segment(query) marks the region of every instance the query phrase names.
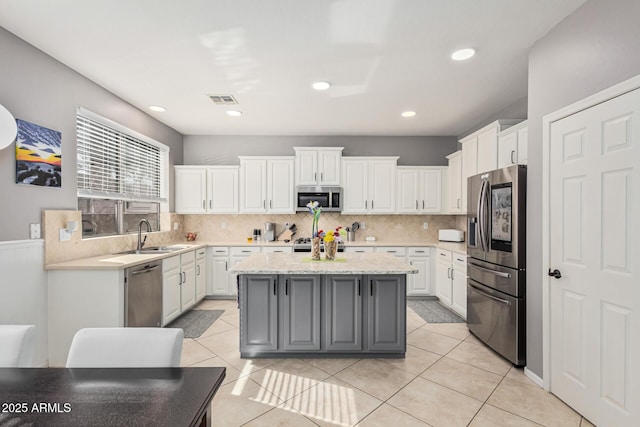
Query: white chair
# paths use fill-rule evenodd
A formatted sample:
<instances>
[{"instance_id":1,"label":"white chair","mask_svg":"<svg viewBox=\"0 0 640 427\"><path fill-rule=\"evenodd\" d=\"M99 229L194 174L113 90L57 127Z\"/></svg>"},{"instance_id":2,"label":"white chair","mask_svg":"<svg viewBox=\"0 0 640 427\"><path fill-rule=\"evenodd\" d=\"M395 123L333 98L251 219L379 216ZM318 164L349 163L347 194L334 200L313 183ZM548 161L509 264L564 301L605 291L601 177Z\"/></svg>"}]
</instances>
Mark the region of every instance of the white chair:
<instances>
[{"instance_id":1,"label":"white chair","mask_svg":"<svg viewBox=\"0 0 640 427\"><path fill-rule=\"evenodd\" d=\"M32 367L36 333L34 325L0 325L0 367Z\"/></svg>"},{"instance_id":2,"label":"white chair","mask_svg":"<svg viewBox=\"0 0 640 427\"><path fill-rule=\"evenodd\" d=\"M107 368L146 367L179 367L184 335L183 330L179 328L144 328L133 327L129 328L87 328L79 330L75 335L72 342L67 360L66 367L75 368L103 367Z\"/></svg>"}]
</instances>

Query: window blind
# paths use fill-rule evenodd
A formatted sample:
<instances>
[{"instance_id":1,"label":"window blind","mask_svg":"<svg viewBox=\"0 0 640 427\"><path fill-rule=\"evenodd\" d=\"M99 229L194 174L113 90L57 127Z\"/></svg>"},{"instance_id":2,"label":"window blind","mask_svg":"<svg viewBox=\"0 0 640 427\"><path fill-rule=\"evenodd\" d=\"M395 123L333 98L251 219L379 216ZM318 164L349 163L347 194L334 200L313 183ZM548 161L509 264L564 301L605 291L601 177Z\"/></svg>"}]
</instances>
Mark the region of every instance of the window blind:
<instances>
[{"instance_id":1,"label":"window blind","mask_svg":"<svg viewBox=\"0 0 640 427\"><path fill-rule=\"evenodd\" d=\"M133 200L149 200L160 201L165 199L168 165L168 147L85 110L79 108L76 116L77 126L77 183L79 196L113 198Z\"/></svg>"}]
</instances>

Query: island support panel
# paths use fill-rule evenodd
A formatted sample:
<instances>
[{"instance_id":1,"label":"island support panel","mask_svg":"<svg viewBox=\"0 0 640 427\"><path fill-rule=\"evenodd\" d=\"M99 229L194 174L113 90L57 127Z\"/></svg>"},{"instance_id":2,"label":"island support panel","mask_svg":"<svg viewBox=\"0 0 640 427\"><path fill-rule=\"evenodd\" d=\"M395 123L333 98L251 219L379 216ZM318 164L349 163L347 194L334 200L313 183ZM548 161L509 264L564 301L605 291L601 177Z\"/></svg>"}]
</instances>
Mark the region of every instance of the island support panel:
<instances>
[{"instance_id":1,"label":"island support panel","mask_svg":"<svg viewBox=\"0 0 640 427\"><path fill-rule=\"evenodd\" d=\"M350 275L346 274L295 274L289 275L267 274L240 274L240 350L242 358L265 357L382 357L403 358L406 351L406 274L394 274Z\"/></svg>"}]
</instances>

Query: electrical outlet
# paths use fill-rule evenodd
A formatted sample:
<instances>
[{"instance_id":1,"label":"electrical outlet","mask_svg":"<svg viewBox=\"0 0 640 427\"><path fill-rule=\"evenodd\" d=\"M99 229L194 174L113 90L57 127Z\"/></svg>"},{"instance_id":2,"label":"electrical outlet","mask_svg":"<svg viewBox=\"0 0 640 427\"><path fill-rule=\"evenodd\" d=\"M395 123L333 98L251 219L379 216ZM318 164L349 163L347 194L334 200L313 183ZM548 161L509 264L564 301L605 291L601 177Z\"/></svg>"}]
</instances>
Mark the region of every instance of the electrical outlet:
<instances>
[{"instance_id":1,"label":"electrical outlet","mask_svg":"<svg viewBox=\"0 0 640 427\"><path fill-rule=\"evenodd\" d=\"M224 222L221 222L221 227L222 229L226 229L227 227L227 226L226 222L222 221Z\"/></svg>"},{"instance_id":2,"label":"electrical outlet","mask_svg":"<svg viewBox=\"0 0 640 427\"><path fill-rule=\"evenodd\" d=\"M426 230L428 229L428 222L423 222L423 229Z\"/></svg>"},{"instance_id":3,"label":"electrical outlet","mask_svg":"<svg viewBox=\"0 0 640 427\"><path fill-rule=\"evenodd\" d=\"M30 224L30 238L33 239L40 239L41 237L41 228L39 223L34 223Z\"/></svg>"},{"instance_id":4,"label":"electrical outlet","mask_svg":"<svg viewBox=\"0 0 640 427\"><path fill-rule=\"evenodd\" d=\"M360 222L360 229L364 230L365 228L366 230L366 223L364 222Z\"/></svg>"},{"instance_id":5,"label":"electrical outlet","mask_svg":"<svg viewBox=\"0 0 640 427\"><path fill-rule=\"evenodd\" d=\"M178 222L174 222L173 225L173 230L176 231L179 229L179 224Z\"/></svg>"}]
</instances>

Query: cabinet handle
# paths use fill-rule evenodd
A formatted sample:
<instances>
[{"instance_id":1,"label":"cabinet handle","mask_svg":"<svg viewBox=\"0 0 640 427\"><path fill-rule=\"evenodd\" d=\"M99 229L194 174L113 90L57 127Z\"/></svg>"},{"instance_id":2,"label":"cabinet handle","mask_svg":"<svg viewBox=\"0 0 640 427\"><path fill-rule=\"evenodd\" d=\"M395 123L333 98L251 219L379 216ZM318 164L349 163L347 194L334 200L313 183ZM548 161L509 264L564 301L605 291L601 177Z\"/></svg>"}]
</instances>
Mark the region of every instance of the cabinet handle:
<instances>
[{"instance_id":1,"label":"cabinet handle","mask_svg":"<svg viewBox=\"0 0 640 427\"><path fill-rule=\"evenodd\" d=\"M272 200L270 200L270 208L272 208Z\"/></svg>"},{"instance_id":2,"label":"cabinet handle","mask_svg":"<svg viewBox=\"0 0 640 427\"><path fill-rule=\"evenodd\" d=\"M195 266L197 267L197 274L199 277L200 273L200 265Z\"/></svg>"},{"instance_id":3,"label":"cabinet handle","mask_svg":"<svg viewBox=\"0 0 640 427\"><path fill-rule=\"evenodd\" d=\"M249 253L252 251L246 250L241 250L242 253Z\"/></svg>"},{"instance_id":4,"label":"cabinet handle","mask_svg":"<svg viewBox=\"0 0 640 427\"><path fill-rule=\"evenodd\" d=\"M448 268L448 273L447 273L449 280L451 277L450 273L451 269L449 268Z\"/></svg>"},{"instance_id":5,"label":"cabinet handle","mask_svg":"<svg viewBox=\"0 0 640 427\"><path fill-rule=\"evenodd\" d=\"M415 208L417 211L418 207L418 200L416 200L416 206Z\"/></svg>"},{"instance_id":6,"label":"cabinet handle","mask_svg":"<svg viewBox=\"0 0 640 427\"><path fill-rule=\"evenodd\" d=\"M451 272L451 279L454 279L454 270L452 267Z\"/></svg>"},{"instance_id":7,"label":"cabinet handle","mask_svg":"<svg viewBox=\"0 0 640 427\"><path fill-rule=\"evenodd\" d=\"M228 271L228 261L225 261L225 271Z\"/></svg>"},{"instance_id":8,"label":"cabinet handle","mask_svg":"<svg viewBox=\"0 0 640 427\"><path fill-rule=\"evenodd\" d=\"M186 272L181 273L185 276L184 277L183 283L186 283Z\"/></svg>"},{"instance_id":9,"label":"cabinet handle","mask_svg":"<svg viewBox=\"0 0 640 427\"><path fill-rule=\"evenodd\" d=\"M323 172L321 172L321 183L323 180Z\"/></svg>"},{"instance_id":10,"label":"cabinet handle","mask_svg":"<svg viewBox=\"0 0 640 427\"><path fill-rule=\"evenodd\" d=\"M273 294L276 295L276 282L274 279L273 288Z\"/></svg>"},{"instance_id":11,"label":"cabinet handle","mask_svg":"<svg viewBox=\"0 0 640 427\"><path fill-rule=\"evenodd\" d=\"M370 295L373 296L373 282L374 281L370 280Z\"/></svg>"},{"instance_id":12,"label":"cabinet handle","mask_svg":"<svg viewBox=\"0 0 640 427\"><path fill-rule=\"evenodd\" d=\"M266 200L263 200L263 209L266 209Z\"/></svg>"},{"instance_id":13,"label":"cabinet handle","mask_svg":"<svg viewBox=\"0 0 640 427\"><path fill-rule=\"evenodd\" d=\"M374 209L374 200L372 200L371 206L372 204L371 209Z\"/></svg>"},{"instance_id":14,"label":"cabinet handle","mask_svg":"<svg viewBox=\"0 0 640 427\"><path fill-rule=\"evenodd\" d=\"M368 209L368 202L369 201L365 200L365 209Z\"/></svg>"},{"instance_id":15,"label":"cabinet handle","mask_svg":"<svg viewBox=\"0 0 640 427\"><path fill-rule=\"evenodd\" d=\"M358 296L362 295L361 294L361 281L362 280L358 279Z\"/></svg>"},{"instance_id":16,"label":"cabinet handle","mask_svg":"<svg viewBox=\"0 0 640 427\"><path fill-rule=\"evenodd\" d=\"M510 158L511 156L511 163L514 164L515 164L514 156L515 152L513 149L511 152Z\"/></svg>"},{"instance_id":17,"label":"cabinet handle","mask_svg":"<svg viewBox=\"0 0 640 427\"><path fill-rule=\"evenodd\" d=\"M178 285L181 286L182 282L182 274L179 274L179 281Z\"/></svg>"},{"instance_id":18,"label":"cabinet handle","mask_svg":"<svg viewBox=\"0 0 640 427\"><path fill-rule=\"evenodd\" d=\"M458 258L457 257L457 261L463 262L465 260Z\"/></svg>"},{"instance_id":19,"label":"cabinet handle","mask_svg":"<svg viewBox=\"0 0 640 427\"><path fill-rule=\"evenodd\" d=\"M202 202L203 209L206 209L206 202L204 199Z\"/></svg>"},{"instance_id":20,"label":"cabinet handle","mask_svg":"<svg viewBox=\"0 0 640 427\"><path fill-rule=\"evenodd\" d=\"M426 208L425 207L425 202L426 201L422 200L422 209Z\"/></svg>"},{"instance_id":21,"label":"cabinet handle","mask_svg":"<svg viewBox=\"0 0 640 427\"><path fill-rule=\"evenodd\" d=\"M212 200L210 200L209 203L209 207L211 210L212 206Z\"/></svg>"},{"instance_id":22,"label":"cabinet handle","mask_svg":"<svg viewBox=\"0 0 640 427\"><path fill-rule=\"evenodd\" d=\"M314 181L317 181L317 172L314 172Z\"/></svg>"},{"instance_id":23,"label":"cabinet handle","mask_svg":"<svg viewBox=\"0 0 640 427\"><path fill-rule=\"evenodd\" d=\"M457 200L457 208L458 208L462 207L460 205L461 200L459 197Z\"/></svg>"},{"instance_id":24,"label":"cabinet handle","mask_svg":"<svg viewBox=\"0 0 640 427\"><path fill-rule=\"evenodd\" d=\"M417 250L414 252L419 253L423 253L426 251L422 250Z\"/></svg>"},{"instance_id":25,"label":"cabinet handle","mask_svg":"<svg viewBox=\"0 0 640 427\"><path fill-rule=\"evenodd\" d=\"M288 279L286 279L285 282L285 295L288 295Z\"/></svg>"},{"instance_id":26,"label":"cabinet handle","mask_svg":"<svg viewBox=\"0 0 640 427\"><path fill-rule=\"evenodd\" d=\"M394 250L389 250L386 252L391 253L395 253L398 251Z\"/></svg>"}]
</instances>

